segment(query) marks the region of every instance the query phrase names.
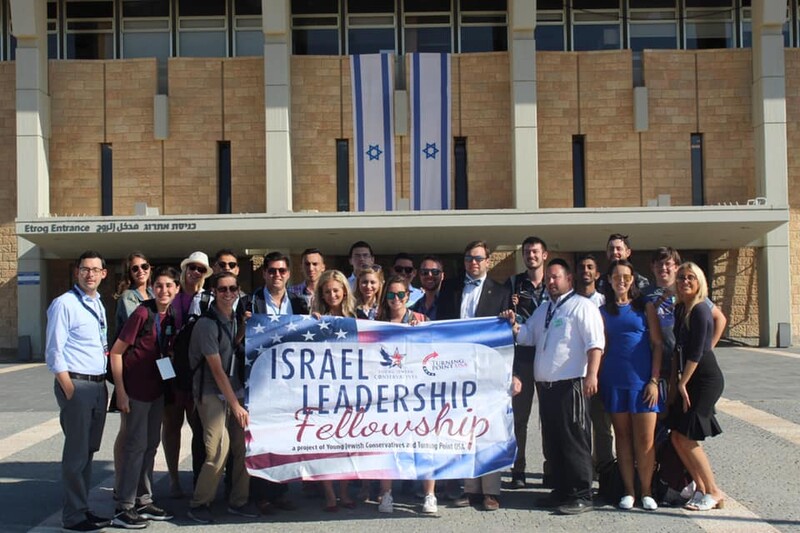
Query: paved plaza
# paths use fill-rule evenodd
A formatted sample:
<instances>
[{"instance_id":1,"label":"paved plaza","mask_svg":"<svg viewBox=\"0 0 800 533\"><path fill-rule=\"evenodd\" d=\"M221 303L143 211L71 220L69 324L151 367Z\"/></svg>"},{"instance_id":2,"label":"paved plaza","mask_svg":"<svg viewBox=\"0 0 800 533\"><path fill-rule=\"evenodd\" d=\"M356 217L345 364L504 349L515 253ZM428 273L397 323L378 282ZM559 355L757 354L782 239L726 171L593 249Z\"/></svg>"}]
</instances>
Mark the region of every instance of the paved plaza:
<instances>
[{"instance_id":1,"label":"paved plaza","mask_svg":"<svg viewBox=\"0 0 800 533\"><path fill-rule=\"evenodd\" d=\"M798 403L800 380L800 349L721 348L716 351L726 379L726 388L717 410L724 433L708 442L706 448L721 487L728 495L726 509L699 514L666 507L650 514L638 508L627 513L598 503L594 512L576 516L557 516L546 510L533 509L533 498L547 492L541 486L541 454L538 422L531 423L528 454L529 488L520 491L503 490L500 511L489 513L473 509L454 509L441 497L437 516L419 515L420 500L412 494L402 494L399 482L395 487L395 513L379 516L376 501L334 514L322 513L322 500L305 498L298 484L292 484L290 494L300 509L252 521L227 516L221 498L217 502L218 524L200 527L186 518L188 499L174 500L168 499L163 454L157 454L156 502L176 513L174 522L152 523L147 531L217 531L221 532L258 531L302 532L405 531L467 532L478 531L619 531L800 532L800 409ZM51 374L43 364L0 363L0 532L59 531L61 499L59 462L63 440L60 430ZM96 454L91 497L95 511L109 516L113 510L111 489L113 477L112 449L120 415L109 414L101 450ZM182 469L184 488L191 485L188 438L184 438Z\"/></svg>"}]
</instances>

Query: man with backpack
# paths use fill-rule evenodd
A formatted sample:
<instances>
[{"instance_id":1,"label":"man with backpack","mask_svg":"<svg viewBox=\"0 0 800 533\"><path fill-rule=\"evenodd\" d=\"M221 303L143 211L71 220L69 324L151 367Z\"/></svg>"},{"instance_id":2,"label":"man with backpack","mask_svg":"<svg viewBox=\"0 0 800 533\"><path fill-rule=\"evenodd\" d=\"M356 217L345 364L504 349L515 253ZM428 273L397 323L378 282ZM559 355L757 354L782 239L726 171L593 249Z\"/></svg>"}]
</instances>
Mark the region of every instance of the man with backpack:
<instances>
[{"instance_id":1,"label":"man with backpack","mask_svg":"<svg viewBox=\"0 0 800 533\"><path fill-rule=\"evenodd\" d=\"M249 424L249 416L243 405L244 389L241 375L236 371L237 359L243 355L237 352L237 338L240 325L234 310L234 305L239 295L239 288L236 276L229 272L221 272L211 277L210 286L215 300L209 310L198 319L192 332L189 350L189 358L193 375L193 397L204 430L203 437L206 456L196 483L188 514L189 518L201 524L213 523L211 509L228 455L232 454L232 482L228 508L230 514L253 518L259 514L249 503L249 478L245 465L245 452L244 429Z\"/></svg>"}]
</instances>

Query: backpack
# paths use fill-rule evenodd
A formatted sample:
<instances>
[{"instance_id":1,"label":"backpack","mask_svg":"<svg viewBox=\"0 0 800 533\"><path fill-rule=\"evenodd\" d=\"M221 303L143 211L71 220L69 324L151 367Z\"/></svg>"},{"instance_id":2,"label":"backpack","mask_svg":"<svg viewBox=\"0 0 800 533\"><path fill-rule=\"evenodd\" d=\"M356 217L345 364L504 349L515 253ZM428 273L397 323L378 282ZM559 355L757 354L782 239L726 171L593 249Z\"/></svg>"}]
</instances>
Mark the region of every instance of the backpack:
<instances>
[{"instance_id":1,"label":"backpack","mask_svg":"<svg viewBox=\"0 0 800 533\"><path fill-rule=\"evenodd\" d=\"M192 314L187 316L181 328L175 337L173 347L173 365L176 376L174 382L176 388L181 391L191 393L192 391L193 376L197 369L192 367L189 356L189 348L191 339L191 335L195 325L201 316L208 316L208 312L210 305L210 298L205 294L201 296L200 305L201 315Z\"/></svg>"}]
</instances>

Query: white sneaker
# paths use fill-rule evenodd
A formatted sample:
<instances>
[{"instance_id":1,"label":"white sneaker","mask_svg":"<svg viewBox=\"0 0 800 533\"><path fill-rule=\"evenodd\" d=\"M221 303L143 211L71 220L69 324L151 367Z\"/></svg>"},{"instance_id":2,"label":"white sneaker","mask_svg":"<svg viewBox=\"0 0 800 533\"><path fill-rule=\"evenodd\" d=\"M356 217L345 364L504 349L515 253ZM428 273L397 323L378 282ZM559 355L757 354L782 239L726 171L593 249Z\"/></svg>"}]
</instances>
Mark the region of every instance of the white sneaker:
<instances>
[{"instance_id":1,"label":"white sneaker","mask_svg":"<svg viewBox=\"0 0 800 533\"><path fill-rule=\"evenodd\" d=\"M438 503L437 499L435 495L431 493L424 496L424 502L422 508L422 513L429 514L433 514L438 512Z\"/></svg>"},{"instance_id":2,"label":"white sneaker","mask_svg":"<svg viewBox=\"0 0 800 533\"><path fill-rule=\"evenodd\" d=\"M624 495L621 499L618 505L619 508L623 510L631 510L634 505L634 497L630 495Z\"/></svg>"},{"instance_id":3,"label":"white sneaker","mask_svg":"<svg viewBox=\"0 0 800 533\"><path fill-rule=\"evenodd\" d=\"M393 513L393 498L390 492L382 494L378 508L379 513Z\"/></svg>"},{"instance_id":4,"label":"white sneaker","mask_svg":"<svg viewBox=\"0 0 800 533\"><path fill-rule=\"evenodd\" d=\"M658 508L656 501L650 496L642 496L642 506L644 510L652 511Z\"/></svg>"},{"instance_id":5,"label":"white sneaker","mask_svg":"<svg viewBox=\"0 0 800 533\"><path fill-rule=\"evenodd\" d=\"M696 485L695 481L691 481L689 484L684 487L681 491L680 496L686 500L692 498L696 490Z\"/></svg>"}]
</instances>

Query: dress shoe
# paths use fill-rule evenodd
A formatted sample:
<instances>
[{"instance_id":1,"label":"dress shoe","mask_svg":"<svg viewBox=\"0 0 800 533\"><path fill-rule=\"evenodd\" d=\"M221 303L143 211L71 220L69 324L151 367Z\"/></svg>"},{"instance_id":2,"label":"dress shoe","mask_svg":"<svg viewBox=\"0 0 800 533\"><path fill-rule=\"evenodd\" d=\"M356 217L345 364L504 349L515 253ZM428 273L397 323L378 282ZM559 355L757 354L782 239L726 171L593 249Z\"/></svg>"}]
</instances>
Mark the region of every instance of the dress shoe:
<instances>
[{"instance_id":1,"label":"dress shoe","mask_svg":"<svg viewBox=\"0 0 800 533\"><path fill-rule=\"evenodd\" d=\"M512 472L512 477L510 485L510 489L524 489L526 486L525 477L524 473L518 473Z\"/></svg>"},{"instance_id":2,"label":"dress shoe","mask_svg":"<svg viewBox=\"0 0 800 533\"><path fill-rule=\"evenodd\" d=\"M497 511L500 507L499 501L497 500L496 496L490 495L485 495L483 501L483 509L486 511Z\"/></svg>"},{"instance_id":3,"label":"dress shoe","mask_svg":"<svg viewBox=\"0 0 800 533\"><path fill-rule=\"evenodd\" d=\"M558 509L559 514L572 515L581 514L585 512L593 511L593 505L591 500L576 499L566 504L559 506Z\"/></svg>"}]
</instances>

